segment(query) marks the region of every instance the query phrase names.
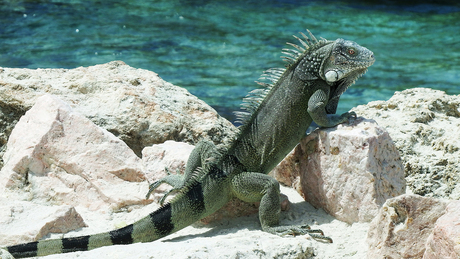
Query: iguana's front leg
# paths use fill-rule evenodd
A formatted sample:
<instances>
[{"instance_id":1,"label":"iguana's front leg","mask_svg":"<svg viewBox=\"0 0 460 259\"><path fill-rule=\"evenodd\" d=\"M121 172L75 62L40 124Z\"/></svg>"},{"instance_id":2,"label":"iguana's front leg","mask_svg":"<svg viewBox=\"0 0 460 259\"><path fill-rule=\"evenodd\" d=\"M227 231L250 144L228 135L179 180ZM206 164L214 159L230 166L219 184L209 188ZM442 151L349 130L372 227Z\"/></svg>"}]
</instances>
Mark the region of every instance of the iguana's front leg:
<instances>
[{"instance_id":1,"label":"iguana's front leg","mask_svg":"<svg viewBox=\"0 0 460 259\"><path fill-rule=\"evenodd\" d=\"M162 184L165 183L173 187L172 189L166 192L160 200L160 204L163 205L164 202L169 194L176 192L183 188L199 167L201 167L211 159L215 157L218 152L216 146L212 142L204 140L198 143L191 153L187 162L185 170L184 175L178 174L170 174L166 168L168 175L160 180L156 181L149 186L149 190L147 194L146 198L148 198L152 192Z\"/></svg>"},{"instance_id":2,"label":"iguana's front leg","mask_svg":"<svg viewBox=\"0 0 460 259\"><path fill-rule=\"evenodd\" d=\"M308 112L315 123L322 127L333 127L344 122L348 122L350 118L356 118L356 112L346 112L341 115L331 114L327 114L326 109L327 102L328 100L328 96L325 91L321 90L317 90L310 98L308 104Z\"/></svg>"},{"instance_id":3,"label":"iguana's front leg","mask_svg":"<svg viewBox=\"0 0 460 259\"><path fill-rule=\"evenodd\" d=\"M280 206L280 190L278 181L267 175L260 173L245 172L234 176L231 183L233 194L238 198L247 202L260 202L259 211L259 218L263 231L282 236L287 235L301 235L308 234L313 238L322 240L332 243L332 239L323 235L322 230L311 230L308 225L298 226L294 225L288 226L279 226Z\"/></svg>"}]
</instances>

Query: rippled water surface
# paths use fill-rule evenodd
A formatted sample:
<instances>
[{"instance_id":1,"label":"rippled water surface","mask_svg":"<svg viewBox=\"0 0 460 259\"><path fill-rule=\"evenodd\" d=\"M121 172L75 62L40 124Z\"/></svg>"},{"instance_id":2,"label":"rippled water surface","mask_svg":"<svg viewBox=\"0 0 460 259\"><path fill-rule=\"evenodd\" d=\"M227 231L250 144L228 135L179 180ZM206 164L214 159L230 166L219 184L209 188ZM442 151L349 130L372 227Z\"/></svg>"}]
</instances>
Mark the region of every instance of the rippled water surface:
<instances>
[{"instance_id":1,"label":"rippled water surface","mask_svg":"<svg viewBox=\"0 0 460 259\"><path fill-rule=\"evenodd\" d=\"M279 58L286 41L296 42L292 35L309 28L316 36L332 40L339 38L352 40L372 50L376 57L376 62L362 78L343 95L338 112L344 112L355 106L374 100L385 100L391 97L395 91L416 87L427 87L443 90L450 94L460 94L460 3L444 1L397 1L346 1L191 1L181 0L143 1L0 1L0 66L28 68L70 68L95 65L119 59L134 67L156 71L163 79L185 88L217 109L220 114L233 121L232 111L239 109L239 104L248 91L257 87L254 82L264 70L273 67L283 67L285 63Z\"/></svg>"}]
</instances>

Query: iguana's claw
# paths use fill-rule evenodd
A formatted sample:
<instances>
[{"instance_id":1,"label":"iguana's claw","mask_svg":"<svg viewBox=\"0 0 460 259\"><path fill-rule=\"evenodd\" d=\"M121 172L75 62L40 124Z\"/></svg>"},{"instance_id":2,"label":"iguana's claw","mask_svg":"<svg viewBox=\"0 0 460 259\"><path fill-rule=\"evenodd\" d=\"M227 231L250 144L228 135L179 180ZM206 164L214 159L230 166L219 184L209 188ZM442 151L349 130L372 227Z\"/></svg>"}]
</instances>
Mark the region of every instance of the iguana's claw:
<instances>
[{"instance_id":1,"label":"iguana's claw","mask_svg":"<svg viewBox=\"0 0 460 259\"><path fill-rule=\"evenodd\" d=\"M357 114L353 111L344 113L340 116L342 119L342 123L347 122L351 121L349 120L351 119L355 119L357 118Z\"/></svg>"},{"instance_id":2,"label":"iguana's claw","mask_svg":"<svg viewBox=\"0 0 460 259\"><path fill-rule=\"evenodd\" d=\"M307 234L312 238L318 240L324 241L329 243L333 243L333 242L332 238L325 236L323 231L319 229L312 229L308 228L306 231L306 235Z\"/></svg>"},{"instance_id":3,"label":"iguana's claw","mask_svg":"<svg viewBox=\"0 0 460 259\"><path fill-rule=\"evenodd\" d=\"M283 236L288 235L294 235L292 236L300 235L304 235L309 233L310 229L311 229L309 225L303 225L301 226L293 226L289 227L289 226L282 230L278 230L279 235Z\"/></svg>"},{"instance_id":4,"label":"iguana's claw","mask_svg":"<svg viewBox=\"0 0 460 259\"><path fill-rule=\"evenodd\" d=\"M349 116L349 118L357 119L355 118L357 118L357 114L353 111L349 111L351 112L348 112Z\"/></svg>"},{"instance_id":5,"label":"iguana's claw","mask_svg":"<svg viewBox=\"0 0 460 259\"><path fill-rule=\"evenodd\" d=\"M149 185L149 190L147 194L146 195L146 199L149 199L150 196L153 191L162 183L161 180L160 181L156 181L153 183Z\"/></svg>"},{"instance_id":6,"label":"iguana's claw","mask_svg":"<svg viewBox=\"0 0 460 259\"><path fill-rule=\"evenodd\" d=\"M322 230L318 229L316 230L309 230L308 232L309 236L310 236L315 239L323 241L330 243L333 243L333 241L330 237L324 236L324 232ZM314 234L317 233L319 234Z\"/></svg>"},{"instance_id":7,"label":"iguana's claw","mask_svg":"<svg viewBox=\"0 0 460 259\"><path fill-rule=\"evenodd\" d=\"M166 171L167 176L151 184L150 183L148 194L147 192L146 199L148 199L149 198L152 192L162 184L164 183L168 184L173 187L172 189L166 192L160 200L160 205L163 205L168 195L175 191L177 191L181 189L183 180L183 176L178 174L171 174L167 168L165 168L165 173Z\"/></svg>"},{"instance_id":8,"label":"iguana's claw","mask_svg":"<svg viewBox=\"0 0 460 259\"><path fill-rule=\"evenodd\" d=\"M151 193L160 185L165 182L162 180L160 180L155 182L150 185L149 190L146 196L146 200L147 199L149 198ZM173 186L173 188L167 191L159 201L160 205L162 205L164 204L166 199L172 192L180 190L180 188L174 188Z\"/></svg>"},{"instance_id":9,"label":"iguana's claw","mask_svg":"<svg viewBox=\"0 0 460 259\"><path fill-rule=\"evenodd\" d=\"M303 235L307 234L314 239L319 240L330 243L333 243L333 241L330 237L324 236L324 232L322 230L318 229L311 229L310 226L306 225L301 225L303 226L282 226L274 227L266 229L267 232L270 232L281 236L290 235L296 236L297 235Z\"/></svg>"}]
</instances>

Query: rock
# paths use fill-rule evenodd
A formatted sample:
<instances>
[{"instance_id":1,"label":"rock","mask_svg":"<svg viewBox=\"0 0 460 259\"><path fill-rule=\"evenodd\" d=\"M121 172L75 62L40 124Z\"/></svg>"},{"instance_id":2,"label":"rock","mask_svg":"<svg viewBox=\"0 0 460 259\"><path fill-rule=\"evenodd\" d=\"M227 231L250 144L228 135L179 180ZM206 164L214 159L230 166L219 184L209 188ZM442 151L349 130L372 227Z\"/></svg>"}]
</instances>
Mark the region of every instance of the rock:
<instances>
[{"instance_id":1,"label":"rock","mask_svg":"<svg viewBox=\"0 0 460 259\"><path fill-rule=\"evenodd\" d=\"M141 161L127 145L109 132L96 126L88 119L73 110L67 105L55 97L49 95L45 95L37 99L37 103L22 117L12 132L9 139L4 157L5 164L0 173L0 192L4 197L15 198L25 200L34 199L35 203L50 205L59 204L67 204L73 206L83 206L93 210L116 210L130 205L145 204L145 194L148 189Z\"/></svg>"},{"instance_id":2,"label":"rock","mask_svg":"<svg viewBox=\"0 0 460 259\"><path fill-rule=\"evenodd\" d=\"M421 88L415 88L400 92L396 92L394 96L387 101L375 101L368 104L359 106L353 109L358 115L373 119L388 131L401 155L404 164L408 188L415 194L431 197L442 197L456 200L460 199L460 141L458 135L460 124L460 95L447 95L443 91Z\"/></svg>"},{"instance_id":3,"label":"rock","mask_svg":"<svg viewBox=\"0 0 460 259\"><path fill-rule=\"evenodd\" d=\"M368 254L368 258L376 259L393 258L422 258L425 251L425 244L435 225L435 222L445 213L446 203L438 199L407 194L388 200L381 208L378 215L372 221L369 227L367 242L369 246Z\"/></svg>"},{"instance_id":4,"label":"rock","mask_svg":"<svg viewBox=\"0 0 460 259\"><path fill-rule=\"evenodd\" d=\"M130 146L139 157L144 147L170 140L186 142L194 144L204 137L218 143L224 142L232 138L235 128L232 124L220 116L208 105L182 88L173 85L161 79L156 73L146 70L133 68L120 61L114 61L106 64L70 69L34 69L0 68L0 152L5 144L12 129L22 115L33 106L37 98L47 93L57 96L99 126L111 132ZM3 164L0 160L0 169Z\"/></svg>"},{"instance_id":5,"label":"rock","mask_svg":"<svg viewBox=\"0 0 460 259\"><path fill-rule=\"evenodd\" d=\"M0 258L3 259L14 259L14 258L9 252L5 250L0 248Z\"/></svg>"},{"instance_id":6,"label":"rock","mask_svg":"<svg viewBox=\"0 0 460 259\"><path fill-rule=\"evenodd\" d=\"M3 246L35 241L40 239L50 233L65 233L87 226L80 215L76 211L74 207L66 205L58 206L44 206L30 202L1 200L0 205L0 224L3 226L0 229L0 243Z\"/></svg>"},{"instance_id":7,"label":"rock","mask_svg":"<svg viewBox=\"0 0 460 259\"><path fill-rule=\"evenodd\" d=\"M439 258L448 259L456 259L460 258L460 201L452 201L446 206L445 214L438 218L432 232L428 238L425 248L426 248L423 259L435 259Z\"/></svg>"},{"instance_id":8,"label":"rock","mask_svg":"<svg viewBox=\"0 0 460 259\"><path fill-rule=\"evenodd\" d=\"M20 104L16 103L10 104L5 103L3 99L2 101L3 94L0 94L0 169L2 168L4 163L3 160L3 155L6 149L6 144L11 133L11 132L21 116L25 114L25 113L29 107L25 107ZM2 92L3 88L1 80L0 81L0 93Z\"/></svg>"},{"instance_id":9,"label":"rock","mask_svg":"<svg viewBox=\"0 0 460 259\"><path fill-rule=\"evenodd\" d=\"M317 208L321 208L338 219L348 223L359 222L370 222L377 213L381 205L388 199L403 194L405 190L404 170L398 152L387 132L373 121L360 118L351 125L343 124L333 128L317 129L301 140L300 144L272 171L276 179L285 184L296 188L305 200Z\"/></svg>"}]
</instances>

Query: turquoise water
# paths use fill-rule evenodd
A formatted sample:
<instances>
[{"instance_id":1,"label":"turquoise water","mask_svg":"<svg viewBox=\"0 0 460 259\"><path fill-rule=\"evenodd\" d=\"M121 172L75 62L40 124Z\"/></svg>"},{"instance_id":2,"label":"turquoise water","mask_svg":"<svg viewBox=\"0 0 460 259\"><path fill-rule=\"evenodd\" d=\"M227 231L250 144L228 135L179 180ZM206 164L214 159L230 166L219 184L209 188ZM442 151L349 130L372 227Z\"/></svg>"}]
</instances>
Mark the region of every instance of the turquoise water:
<instances>
[{"instance_id":1,"label":"turquoise water","mask_svg":"<svg viewBox=\"0 0 460 259\"><path fill-rule=\"evenodd\" d=\"M450 94L460 94L460 5L453 1L436 1L441 4L419 1L393 1L204 1L178 0L156 1L36 1L0 0L0 66L27 68L70 68L95 65L119 59L134 67L155 71L165 80L185 88L214 107L221 115L233 121L232 111L239 109L239 104L248 91L258 86L254 83L263 71L272 67L283 67L285 63L279 58L286 41L296 42L292 35L309 28L316 36L332 40L343 38L355 41L373 51L377 61L362 78L343 95L338 112L344 112L355 106L374 100L385 100L391 97L395 91L416 87L427 87L443 90Z\"/></svg>"}]
</instances>

